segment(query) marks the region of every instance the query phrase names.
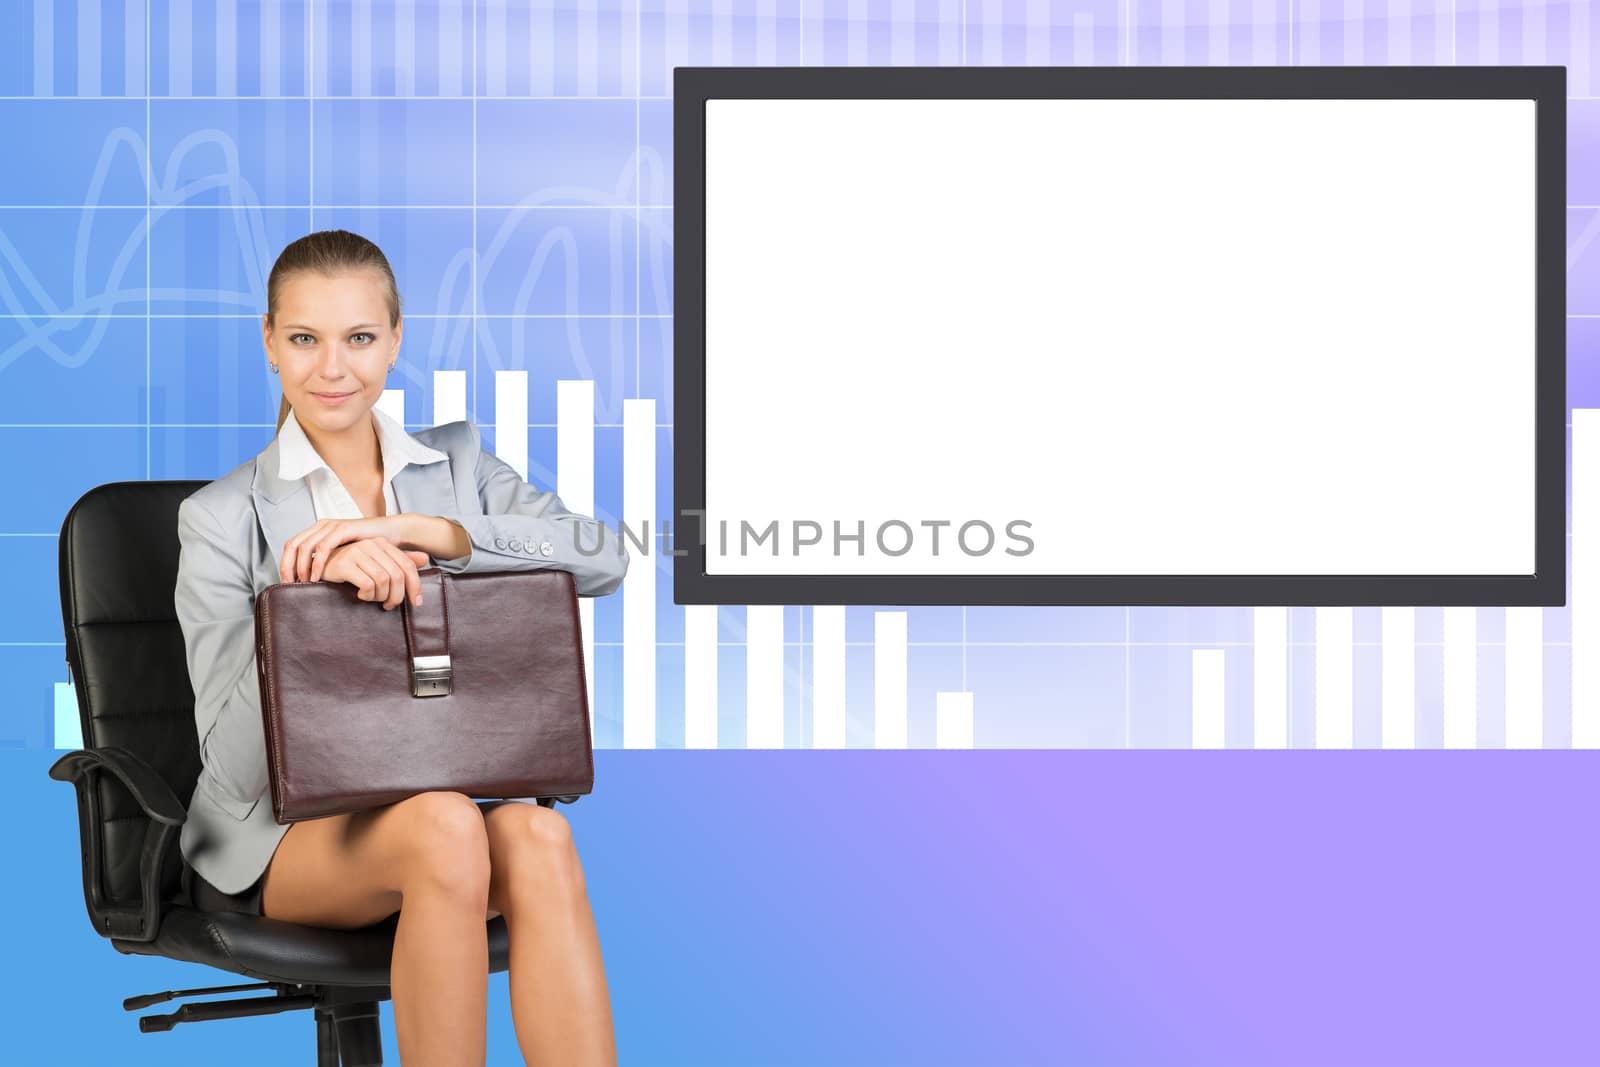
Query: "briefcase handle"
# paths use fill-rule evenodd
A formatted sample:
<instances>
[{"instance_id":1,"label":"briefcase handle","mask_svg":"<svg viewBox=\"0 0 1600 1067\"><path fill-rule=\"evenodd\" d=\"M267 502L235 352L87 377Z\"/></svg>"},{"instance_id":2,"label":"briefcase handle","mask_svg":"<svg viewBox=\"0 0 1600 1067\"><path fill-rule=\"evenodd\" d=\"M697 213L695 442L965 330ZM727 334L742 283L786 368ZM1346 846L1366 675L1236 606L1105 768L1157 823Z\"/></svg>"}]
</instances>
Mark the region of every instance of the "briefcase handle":
<instances>
[{"instance_id":1,"label":"briefcase handle","mask_svg":"<svg viewBox=\"0 0 1600 1067\"><path fill-rule=\"evenodd\" d=\"M422 586L422 606L414 606L409 599L401 599L408 648L413 697L430 697L450 695L453 689L445 573L436 567L429 567L418 571Z\"/></svg>"}]
</instances>

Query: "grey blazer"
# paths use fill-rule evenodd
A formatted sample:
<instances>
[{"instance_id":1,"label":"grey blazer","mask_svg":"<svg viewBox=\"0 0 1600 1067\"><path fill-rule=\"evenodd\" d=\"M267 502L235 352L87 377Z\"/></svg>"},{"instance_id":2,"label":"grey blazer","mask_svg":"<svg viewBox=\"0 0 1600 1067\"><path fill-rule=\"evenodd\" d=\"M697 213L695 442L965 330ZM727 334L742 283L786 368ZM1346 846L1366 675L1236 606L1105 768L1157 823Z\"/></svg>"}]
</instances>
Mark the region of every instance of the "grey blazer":
<instances>
[{"instance_id":1,"label":"grey blazer","mask_svg":"<svg viewBox=\"0 0 1600 1067\"><path fill-rule=\"evenodd\" d=\"M264 872L287 827L274 821L268 793L268 771L254 647L254 597L279 580L279 561L285 541L317 520L306 480L278 478L278 437L260 454L182 500L177 514L181 548L174 604L184 637L203 767L179 838L183 856L206 880L227 893L243 892ZM557 567L573 573L579 596L602 596L620 587L630 559L621 537L597 520L569 512L554 492L535 489L504 461L481 448L478 427L468 420L415 431L414 438L447 454L448 460L410 464L395 474L392 485L400 511L444 516L460 523L472 540L469 555L433 564L451 574Z\"/></svg>"}]
</instances>

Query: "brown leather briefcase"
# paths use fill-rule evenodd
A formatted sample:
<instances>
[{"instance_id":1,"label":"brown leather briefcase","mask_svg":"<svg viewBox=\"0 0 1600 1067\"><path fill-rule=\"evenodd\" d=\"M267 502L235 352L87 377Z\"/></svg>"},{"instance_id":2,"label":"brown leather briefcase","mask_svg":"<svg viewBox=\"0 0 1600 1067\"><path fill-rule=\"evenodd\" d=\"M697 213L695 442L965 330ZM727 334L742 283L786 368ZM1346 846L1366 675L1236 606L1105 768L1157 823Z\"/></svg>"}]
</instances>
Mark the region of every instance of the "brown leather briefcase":
<instances>
[{"instance_id":1,"label":"brown leather briefcase","mask_svg":"<svg viewBox=\"0 0 1600 1067\"><path fill-rule=\"evenodd\" d=\"M575 584L571 573L555 568L456 575L421 567L423 603L385 611L379 603L361 600L351 583L294 582L271 585L255 601L256 651L274 816L279 823L371 808L430 790L449 790L480 798L574 797L592 792L593 774L590 716Z\"/></svg>"}]
</instances>

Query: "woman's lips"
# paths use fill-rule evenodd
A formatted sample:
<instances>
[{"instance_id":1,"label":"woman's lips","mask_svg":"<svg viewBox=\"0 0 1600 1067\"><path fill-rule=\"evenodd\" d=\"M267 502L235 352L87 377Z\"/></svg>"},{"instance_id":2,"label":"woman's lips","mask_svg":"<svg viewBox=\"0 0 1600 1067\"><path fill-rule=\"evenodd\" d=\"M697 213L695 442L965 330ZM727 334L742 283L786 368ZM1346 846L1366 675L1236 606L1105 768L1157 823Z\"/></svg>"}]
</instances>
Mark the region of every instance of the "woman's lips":
<instances>
[{"instance_id":1,"label":"woman's lips","mask_svg":"<svg viewBox=\"0 0 1600 1067\"><path fill-rule=\"evenodd\" d=\"M330 394L314 392L311 394L320 401L327 404L336 405L348 400L354 393L336 394Z\"/></svg>"}]
</instances>

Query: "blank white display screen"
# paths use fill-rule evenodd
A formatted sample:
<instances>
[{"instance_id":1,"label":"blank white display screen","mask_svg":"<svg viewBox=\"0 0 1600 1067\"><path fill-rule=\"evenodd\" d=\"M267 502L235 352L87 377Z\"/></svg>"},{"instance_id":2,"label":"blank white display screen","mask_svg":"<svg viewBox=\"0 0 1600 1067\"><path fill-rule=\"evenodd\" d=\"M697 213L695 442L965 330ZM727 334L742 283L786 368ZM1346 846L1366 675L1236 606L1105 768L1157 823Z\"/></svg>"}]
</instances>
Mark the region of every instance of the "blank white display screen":
<instances>
[{"instance_id":1,"label":"blank white display screen","mask_svg":"<svg viewBox=\"0 0 1600 1067\"><path fill-rule=\"evenodd\" d=\"M1535 101L1415 99L718 99L705 103L705 572L728 575L1521 575L1535 572Z\"/></svg>"}]
</instances>

